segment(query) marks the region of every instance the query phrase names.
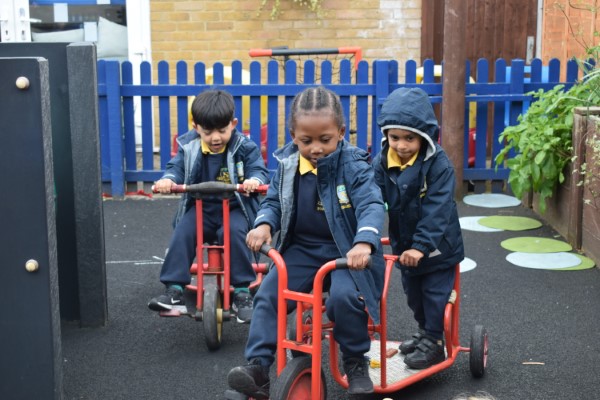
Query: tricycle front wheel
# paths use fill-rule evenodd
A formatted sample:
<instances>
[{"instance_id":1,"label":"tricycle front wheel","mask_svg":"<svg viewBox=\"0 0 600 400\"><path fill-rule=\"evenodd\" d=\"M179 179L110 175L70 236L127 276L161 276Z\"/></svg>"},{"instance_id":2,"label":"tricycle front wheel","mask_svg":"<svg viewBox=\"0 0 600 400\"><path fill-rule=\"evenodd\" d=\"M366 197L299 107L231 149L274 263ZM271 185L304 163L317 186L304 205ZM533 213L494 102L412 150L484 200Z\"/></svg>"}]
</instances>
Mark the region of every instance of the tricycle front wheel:
<instances>
[{"instance_id":1,"label":"tricycle front wheel","mask_svg":"<svg viewBox=\"0 0 600 400\"><path fill-rule=\"evenodd\" d=\"M313 374L312 369L312 361L311 357L304 356L291 359L281 373L272 386L270 400L313 400L311 386ZM323 371L321 368L320 381L320 399L325 400L327 397L327 390L326 379Z\"/></svg>"},{"instance_id":2,"label":"tricycle front wheel","mask_svg":"<svg viewBox=\"0 0 600 400\"><path fill-rule=\"evenodd\" d=\"M220 348L222 337L222 327L223 323L222 304L220 293L216 285L212 284L205 286L204 290L203 307L203 321L206 344L209 350L215 350Z\"/></svg>"}]
</instances>

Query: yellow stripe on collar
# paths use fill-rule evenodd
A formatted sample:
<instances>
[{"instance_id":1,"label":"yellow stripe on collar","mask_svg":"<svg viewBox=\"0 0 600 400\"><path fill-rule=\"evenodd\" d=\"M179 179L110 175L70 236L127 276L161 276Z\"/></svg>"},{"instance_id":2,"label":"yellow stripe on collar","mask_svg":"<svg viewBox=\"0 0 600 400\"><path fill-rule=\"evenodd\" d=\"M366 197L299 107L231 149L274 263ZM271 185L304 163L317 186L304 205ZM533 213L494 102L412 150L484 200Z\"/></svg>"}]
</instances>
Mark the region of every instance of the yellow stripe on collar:
<instances>
[{"instance_id":1,"label":"yellow stripe on collar","mask_svg":"<svg viewBox=\"0 0 600 400\"><path fill-rule=\"evenodd\" d=\"M309 172L311 172L316 175L317 175L317 168L312 166L312 165L309 160L302 156L300 156L299 163L299 171L301 175L303 175Z\"/></svg>"},{"instance_id":2,"label":"yellow stripe on collar","mask_svg":"<svg viewBox=\"0 0 600 400\"><path fill-rule=\"evenodd\" d=\"M416 160L418 156L418 152L414 154L412 158L407 162L404 165L396 152L392 148L388 148L387 160L388 162L388 169L395 167L397 167L403 170L413 165Z\"/></svg>"}]
</instances>

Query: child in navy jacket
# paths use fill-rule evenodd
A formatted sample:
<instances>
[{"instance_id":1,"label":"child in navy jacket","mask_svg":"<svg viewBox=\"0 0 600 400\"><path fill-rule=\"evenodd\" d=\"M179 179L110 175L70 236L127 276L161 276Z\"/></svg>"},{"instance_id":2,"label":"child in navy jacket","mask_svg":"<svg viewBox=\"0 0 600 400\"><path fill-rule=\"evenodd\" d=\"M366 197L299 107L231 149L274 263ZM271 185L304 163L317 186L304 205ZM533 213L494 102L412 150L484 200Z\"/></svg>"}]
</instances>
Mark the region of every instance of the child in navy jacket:
<instances>
[{"instance_id":1,"label":"child in navy jacket","mask_svg":"<svg viewBox=\"0 0 600 400\"><path fill-rule=\"evenodd\" d=\"M381 152L373 161L376 180L388 205L390 242L394 254L400 255L398 263L402 274L402 281L408 304L418 324L418 332L409 340L403 341L400 346L401 353L406 355L404 361L410 368L423 369L445 360L443 329L443 313L454 284L455 265L464 259L463 243L454 195L455 181L454 169L444 150L437 143L439 127L427 94L419 88L400 88L391 93L382 106L377 122L386 137Z\"/></svg>"},{"instance_id":2,"label":"child in navy jacket","mask_svg":"<svg viewBox=\"0 0 600 400\"><path fill-rule=\"evenodd\" d=\"M162 193L170 193L172 184L191 184L209 181L216 181L244 185L245 195L236 192L230 203L231 283L234 287L232 307L240 323L250 322L254 303L247 287L255 278L251 254L245 243L245 237L255 217L259 202L257 195L248 195L260 185L268 183L268 173L258 147L254 142L236 130L237 120L234 116L234 101L232 95L222 90L207 90L198 95L192 103L193 129L178 138L178 154L168 162L163 177L155 183L155 189ZM187 193L182 196L174 223L175 227L161 271L160 280L166 287L166 293L150 300L148 307L156 312L184 306L183 288L192 280L189 270L196 255L196 216L195 199ZM223 242L222 198L203 198L203 237L208 242Z\"/></svg>"},{"instance_id":3,"label":"child in navy jacket","mask_svg":"<svg viewBox=\"0 0 600 400\"><path fill-rule=\"evenodd\" d=\"M369 376L365 353L369 351L368 315L378 322L379 301L383 285L384 266L381 242L381 231L384 221L384 207L380 191L374 181L372 168L368 163L368 154L344 141L344 119L339 97L321 86L305 90L296 96L291 106L290 131L293 141L274 153L279 165L247 239L248 246L256 252L264 243L270 244L274 233L279 232L277 247L287 265L289 290L310 293L317 270L326 262L341 257L347 257L349 269L334 270L330 276L329 296L326 305L328 317L335 322L333 334L341 349L344 369L349 383L348 393L372 393L373 384ZM245 352L249 364L234 368L229 372L228 381L231 388L257 399L267 399L269 395L269 368L274 361L277 341L277 269L272 269L262 283L255 297L255 308ZM372 261L371 268L365 269L370 257Z\"/></svg>"}]
</instances>

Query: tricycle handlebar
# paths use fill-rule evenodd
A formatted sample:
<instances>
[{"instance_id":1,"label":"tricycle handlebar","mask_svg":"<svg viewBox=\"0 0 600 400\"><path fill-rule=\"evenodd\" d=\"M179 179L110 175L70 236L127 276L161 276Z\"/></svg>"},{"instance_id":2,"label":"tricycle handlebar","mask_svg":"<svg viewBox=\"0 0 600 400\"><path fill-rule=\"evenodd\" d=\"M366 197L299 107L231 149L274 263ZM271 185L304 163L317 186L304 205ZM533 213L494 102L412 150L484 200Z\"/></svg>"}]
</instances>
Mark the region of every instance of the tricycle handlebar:
<instances>
[{"instance_id":1,"label":"tricycle handlebar","mask_svg":"<svg viewBox=\"0 0 600 400\"><path fill-rule=\"evenodd\" d=\"M261 253L268 256L269 251L273 249L273 247L269 245L265 244L263 244L260 249L260 253Z\"/></svg>"},{"instance_id":2,"label":"tricycle handlebar","mask_svg":"<svg viewBox=\"0 0 600 400\"><path fill-rule=\"evenodd\" d=\"M348 262L347 258L339 258L335 260L335 269L348 269ZM367 265L366 268L371 268L372 260L371 256L370 258L369 256L369 260Z\"/></svg>"},{"instance_id":3,"label":"tricycle handlebar","mask_svg":"<svg viewBox=\"0 0 600 400\"><path fill-rule=\"evenodd\" d=\"M171 186L171 193L183 193L187 192L192 193L197 193L206 195L217 194L221 194L231 192L238 192L243 193L244 189L242 184L230 184L222 182L212 182L205 182L194 184L175 184ZM265 194L268 188L268 185L259 185L259 187L253 193ZM156 193L155 187L152 185L152 191Z\"/></svg>"}]
</instances>

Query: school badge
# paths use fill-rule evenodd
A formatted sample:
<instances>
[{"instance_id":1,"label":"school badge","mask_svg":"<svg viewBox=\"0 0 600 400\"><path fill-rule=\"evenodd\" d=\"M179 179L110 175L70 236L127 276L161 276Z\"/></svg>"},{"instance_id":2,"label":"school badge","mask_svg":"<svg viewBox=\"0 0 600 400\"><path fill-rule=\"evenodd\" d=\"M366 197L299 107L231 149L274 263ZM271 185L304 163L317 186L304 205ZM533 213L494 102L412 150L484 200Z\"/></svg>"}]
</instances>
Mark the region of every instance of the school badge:
<instances>
[{"instance_id":1,"label":"school badge","mask_svg":"<svg viewBox=\"0 0 600 400\"><path fill-rule=\"evenodd\" d=\"M242 161L240 161L235 164L237 172L239 182L243 182L244 178L244 164Z\"/></svg>"},{"instance_id":2,"label":"school badge","mask_svg":"<svg viewBox=\"0 0 600 400\"><path fill-rule=\"evenodd\" d=\"M348 195L346 191L345 185L338 185L336 189L339 202L342 208L342 209L351 207L350 202Z\"/></svg>"}]
</instances>

